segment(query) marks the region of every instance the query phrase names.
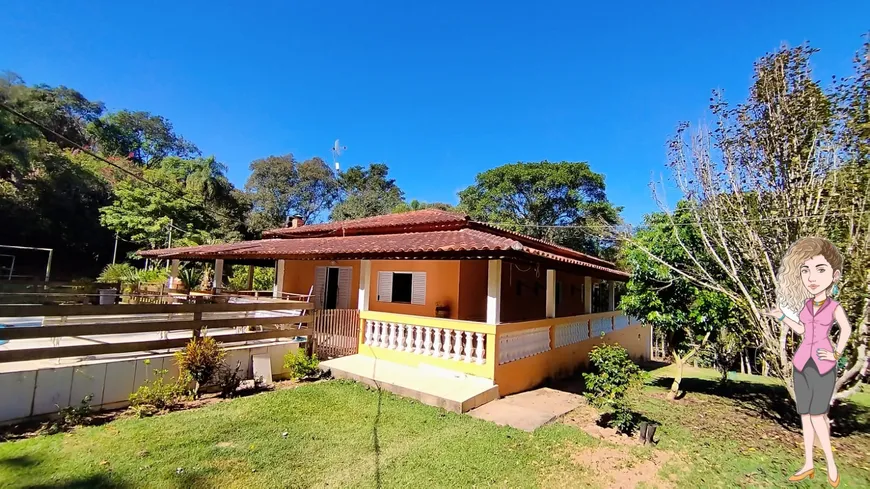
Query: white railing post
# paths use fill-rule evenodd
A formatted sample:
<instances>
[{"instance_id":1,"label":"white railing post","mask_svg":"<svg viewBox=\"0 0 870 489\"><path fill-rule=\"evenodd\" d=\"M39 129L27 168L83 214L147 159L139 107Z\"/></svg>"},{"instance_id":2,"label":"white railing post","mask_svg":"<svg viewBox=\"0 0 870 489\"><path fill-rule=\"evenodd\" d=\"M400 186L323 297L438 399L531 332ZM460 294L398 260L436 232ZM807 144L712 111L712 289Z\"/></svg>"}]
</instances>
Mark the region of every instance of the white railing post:
<instances>
[{"instance_id":1,"label":"white railing post","mask_svg":"<svg viewBox=\"0 0 870 489\"><path fill-rule=\"evenodd\" d=\"M425 327L425 334L423 354L427 356L431 356L432 354L431 348L433 343L432 332L432 327Z\"/></svg>"},{"instance_id":2,"label":"white railing post","mask_svg":"<svg viewBox=\"0 0 870 489\"><path fill-rule=\"evenodd\" d=\"M432 347L431 355L438 358L441 354L441 328L433 328L434 339Z\"/></svg>"},{"instance_id":3,"label":"white railing post","mask_svg":"<svg viewBox=\"0 0 870 489\"><path fill-rule=\"evenodd\" d=\"M414 353L418 354L422 354L423 340L423 326L415 326L415 344L414 342L415 348Z\"/></svg>"},{"instance_id":4,"label":"white railing post","mask_svg":"<svg viewBox=\"0 0 870 489\"><path fill-rule=\"evenodd\" d=\"M484 333L477 332L479 333L475 333L476 339L476 363L481 364L485 363L485 341L486 337Z\"/></svg>"},{"instance_id":5,"label":"white railing post","mask_svg":"<svg viewBox=\"0 0 870 489\"><path fill-rule=\"evenodd\" d=\"M453 359L458 361L462 359L462 331L455 330L455 340L453 352Z\"/></svg>"},{"instance_id":6,"label":"white railing post","mask_svg":"<svg viewBox=\"0 0 870 489\"><path fill-rule=\"evenodd\" d=\"M471 362L473 358L474 353L473 348L473 337L474 333L470 332L465 332L466 341L465 344L465 355L464 360L467 362Z\"/></svg>"},{"instance_id":7,"label":"white railing post","mask_svg":"<svg viewBox=\"0 0 870 489\"><path fill-rule=\"evenodd\" d=\"M400 351L404 350L405 346L405 325L400 323L396 325L398 330L397 335L396 350Z\"/></svg>"},{"instance_id":8,"label":"white railing post","mask_svg":"<svg viewBox=\"0 0 870 489\"><path fill-rule=\"evenodd\" d=\"M366 345L372 345L373 323L371 320L366 320L365 338L364 343Z\"/></svg>"},{"instance_id":9,"label":"white railing post","mask_svg":"<svg viewBox=\"0 0 870 489\"><path fill-rule=\"evenodd\" d=\"M389 325L389 340L388 338L389 343L388 345L389 349L396 349L396 324L391 322Z\"/></svg>"},{"instance_id":10,"label":"white railing post","mask_svg":"<svg viewBox=\"0 0 870 489\"><path fill-rule=\"evenodd\" d=\"M451 337L454 331L446 328L444 331L444 341L443 352L441 352L440 356L446 359L449 359L451 355Z\"/></svg>"},{"instance_id":11,"label":"white railing post","mask_svg":"<svg viewBox=\"0 0 870 489\"><path fill-rule=\"evenodd\" d=\"M407 325L408 330L407 331L407 336L405 348L405 352L413 352L414 348L415 336L415 326L411 325Z\"/></svg>"}]
</instances>

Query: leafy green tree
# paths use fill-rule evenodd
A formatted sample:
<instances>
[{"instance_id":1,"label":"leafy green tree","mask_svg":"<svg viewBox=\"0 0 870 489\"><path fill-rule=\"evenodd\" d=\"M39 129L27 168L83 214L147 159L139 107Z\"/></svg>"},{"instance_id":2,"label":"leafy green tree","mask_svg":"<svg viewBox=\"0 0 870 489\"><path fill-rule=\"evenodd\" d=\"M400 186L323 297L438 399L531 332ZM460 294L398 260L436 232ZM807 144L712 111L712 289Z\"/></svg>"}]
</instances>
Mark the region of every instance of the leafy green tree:
<instances>
[{"instance_id":1,"label":"leafy green tree","mask_svg":"<svg viewBox=\"0 0 870 489\"><path fill-rule=\"evenodd\" d=\"M311 222L331 209L339 194L339 184L332 170L322 159L317 157L298 163L292 154L281 156L272 156L252 162L250 166L251 172L245 187L251 207L249 226L256 234L265 230L284 226L290 216L299 215L307 222Z\"/></svg>"},{"instance_id":2,"label":"leafy green tree","mask_svg":"<svg viewBox=\"0 0 870 489\"><path fill-rule=\"evenodd\" d=\"M142 169L141 174L144 179L165 188L168 192L160 190L137 179L127 178L118 182L114 189L115 199L112 204L101 209L101 220L103 224L125 238L152 248L168 246L170 228L174 236L174 245L203 244L209 241L234 241L242 238L240 226L242 212L235 201L231 185L223 174L223 168L213 157L184 160L176 157L168 157L152 168ZM222 214L227 221L236 221L235 228L218 220ZM233 217L234 212L238 221Z\"/></svg>"},{"instance_id":3,"label":"leafy green tree","mask_svg":"<svg viewBox=\"0 0 870 489\"><path fill-rule=\"evenodd\" d=\"M387 178L389 167L381 163L372 163L367 169L360 166L355 166L340 174L338 179L342 195L340 202L333 208L330 217L332 221L355 219L388 214L392 213L395 208L403 203L404 193L392 179Z\"/></svg>"},{"instance_id":4,"label":"leafy green tree","mask_svg":"<svg viewBox=\"0 0 870 489\"><path fill-rule=\"evenodd\" d=\"M685 243L691 249L699 249L699 238L686 212L681 212L673 222L660 212L645 216L643 227L637 231L633 242L622 249L622 254L632 273L619 306L625 313L639 318L645 323L664 334L669 351L675 362L677 369L669 394L672 399L678 395L684 365L706 346L711 337L716 342L720 337L719 330L736 328L738 312L728 297L720 293L701 288L675 273L667 266L650 257L651 252L670 263L683 263L694 259L685 253L679 242Z\"/></svg>"},{"instance_id":5,"label":"leafy green tree","mask_svg":"<svg viewBox=\"0 0 870 489\"><path fill-rule=\"evenodd\" d=\"M148 167L154 166L166 157L173 156L181 158L190 158L201 155L199 149L191 142L176 134L170 121L161 116L153 115L148 112L121 110L92 121L88 126L87 131L101 153L128 158L138 164Z\"/></svg>"},{"instance_id":6,"label":"leafy green tree","mask_svg":"<svg viewBox=\"0 0 870 489\"><path fill-rule=\"evenodd\" d=\"M409 202L403 202L396 207L393 211L394 213L398 213L423 210L432 208L447 211L459 212L453 205L437 202L432 203L422 202L416 199L414 199Z\"/></svg>"},{"instance_id":7,"label":"leafy green tree","mask_svg":"<svg viewBox=\"0 0 870 489\"><path fill-rule=\"evenodd\" d=\"M579 162L542 162L508 164L480 173L474 184L460 192L460 208L477 220L498 223L504 227L536 237L549 240L584 252L612 258L614 254L614 242L601 238L601 226L618 224L620 208L613 205L606 199L604 176L592 171L587 163ZM579 228L560 228L556 226L579 226Z\"/></svg>"}]
</instances>

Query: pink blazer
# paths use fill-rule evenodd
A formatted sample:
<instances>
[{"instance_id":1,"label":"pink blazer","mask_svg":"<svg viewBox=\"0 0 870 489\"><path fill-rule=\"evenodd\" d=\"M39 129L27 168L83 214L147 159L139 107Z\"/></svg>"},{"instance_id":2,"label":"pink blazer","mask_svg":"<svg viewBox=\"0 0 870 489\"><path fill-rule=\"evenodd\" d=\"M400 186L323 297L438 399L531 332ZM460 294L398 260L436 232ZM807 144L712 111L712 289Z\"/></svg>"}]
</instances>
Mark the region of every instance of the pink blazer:
<instances>
[{"instance_id":1,"label":"pink blazer","mask_svg":"<svg viewBox=\"0 0 870 489\"><path fill-rule=\"evenodd\" d=\"M813 360L820 374L825 374L836 366L836 361L822 360L818 357L817 350L821 348L830 351L834 350L829 337L830 331L834 321L834 312L840 303L828 298L814 315L813 310L813 299L810 298L801 312L799 318L805 329L801 343L794 355L793 364L798 371L802 371L809 359Z\"/></svg>"}]
</instances>

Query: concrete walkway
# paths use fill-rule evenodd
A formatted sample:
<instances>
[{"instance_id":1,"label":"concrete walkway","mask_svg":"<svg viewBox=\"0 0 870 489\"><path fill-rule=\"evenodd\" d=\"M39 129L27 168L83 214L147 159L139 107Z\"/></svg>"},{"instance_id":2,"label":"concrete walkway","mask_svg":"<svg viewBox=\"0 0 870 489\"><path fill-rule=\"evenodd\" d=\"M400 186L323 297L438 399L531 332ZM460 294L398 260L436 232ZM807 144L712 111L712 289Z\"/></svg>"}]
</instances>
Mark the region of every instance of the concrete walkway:
<instances>
[{"instance_id":1,"label":"concrete walkway","mask_svg":"<svg viewBox=\"0 0 870 489\"><path fill-rule=\"evenodd\" d=\"M583 402L582 396L573 393L561 391L549 388L540 388L534 390L508 396L484 405L472 410L467 414L480 419L490 421L500 425L507 425L524 431L531 432L580 406Z\"/></svg>"},{"instance_id":2,"label":"concrete walkway","mask_svg":"<svg viewBox=\"0 0 870 489\"><path fill-rule=\"evenodd\" d=\"M465 375L456 379L453 371L442 371L434 367L428 368L424 365L412 367L374 358L365 355L357 354L320 362L320 369L330 371L334 378L353 380L377 388L383 389L403 397L415 399L423 403L457 413L463 413L498 398L498 387L491 380Z\"/></svg>"}]
</instances>

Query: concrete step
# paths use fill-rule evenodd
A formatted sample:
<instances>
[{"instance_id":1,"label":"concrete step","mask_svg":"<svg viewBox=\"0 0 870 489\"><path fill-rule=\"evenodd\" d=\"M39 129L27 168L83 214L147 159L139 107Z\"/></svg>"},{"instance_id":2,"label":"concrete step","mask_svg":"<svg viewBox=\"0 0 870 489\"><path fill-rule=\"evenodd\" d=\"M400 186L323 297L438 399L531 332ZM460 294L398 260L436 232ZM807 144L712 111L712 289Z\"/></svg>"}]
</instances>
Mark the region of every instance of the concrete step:
<instances>
[{"instance_id":1,"label":"concrete step","mask_svg":"<svg viewBox=\"0 0 870 489\"><path fill-rule=\"evenodd\" d=\"M498 386L493 384L491 380L472 376L452 377L436 370L412 367L357 354L321 362L320 367L324 370L329 370L334 378L352 380L391 392L400 396L414 399L428 405L439 407L452 412L463 413L499 398Z\"/></svg>"}]
</instances>

